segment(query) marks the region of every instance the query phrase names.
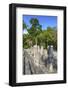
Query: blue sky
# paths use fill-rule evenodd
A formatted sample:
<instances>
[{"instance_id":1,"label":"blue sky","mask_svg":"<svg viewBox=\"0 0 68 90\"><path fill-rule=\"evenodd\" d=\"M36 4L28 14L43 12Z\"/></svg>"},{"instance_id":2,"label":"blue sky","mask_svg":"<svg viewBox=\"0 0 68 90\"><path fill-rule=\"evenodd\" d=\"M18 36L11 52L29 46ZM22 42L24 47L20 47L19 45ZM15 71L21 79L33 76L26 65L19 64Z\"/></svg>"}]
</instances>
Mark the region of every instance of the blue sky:
<instances>
[{"instance_id":1,"label":"blue sky","mask_svg":"<svg viewBox=\"0 0 68 90\"><path fill-rule=\"evenodd\" d=\"M40 24L41 26L42 24L42 29L44 30L48 28L46 27L57 27L57 16L45 16L33 15L23 15L23 17L22 17L24 21L26 24L27 25L30 27L30 23L29 22L31 18L37 18ZM25 31L24 29L24 33L27 33L26 29Z\"/></svg>"}]
</instances>

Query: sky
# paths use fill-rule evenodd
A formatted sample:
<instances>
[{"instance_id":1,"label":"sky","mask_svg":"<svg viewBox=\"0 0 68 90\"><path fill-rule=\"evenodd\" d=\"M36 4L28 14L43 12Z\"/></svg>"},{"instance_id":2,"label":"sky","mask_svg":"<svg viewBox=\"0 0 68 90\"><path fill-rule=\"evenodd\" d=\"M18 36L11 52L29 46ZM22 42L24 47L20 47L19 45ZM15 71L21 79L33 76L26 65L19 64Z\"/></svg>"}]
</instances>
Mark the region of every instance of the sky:
<instances>
[{"instance_id":1,"label":"sky","mask_svg":"<svg viewBox=\"0 0 68 90\"><path fill-rule=\"evenodd\" d=\"M42 29L45 30L48 28L46 27L57 27L57 16L46 16L34 15L23 15L23 17L22 17L24 21L26 24L27 25L30 27L31 26L29 22L31 18L37 18L38 20L40 25L42 25ZM26 29L25 31L24 29L24 33L27 33Z\"/></svg>"}]
</instances>

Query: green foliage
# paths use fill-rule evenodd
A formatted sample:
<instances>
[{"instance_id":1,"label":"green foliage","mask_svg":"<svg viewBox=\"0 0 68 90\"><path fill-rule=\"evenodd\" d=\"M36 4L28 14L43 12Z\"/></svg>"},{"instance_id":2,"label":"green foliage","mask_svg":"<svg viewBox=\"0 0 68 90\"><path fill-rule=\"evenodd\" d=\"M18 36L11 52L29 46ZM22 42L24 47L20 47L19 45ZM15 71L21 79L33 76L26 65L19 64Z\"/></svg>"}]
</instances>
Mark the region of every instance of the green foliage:
<instances>
[{"instance_id":1,"label":"green foliage","mask_svg":"<svg viewBox=\"0 0 68 90\"><path fill-rule=\"evenodd\" d=\"M53 45L54 49L57 50L57 31L56 27L53 28L49 27L45 30L42 30L42 26L40 25L38 20L36 18L32 18L30 21L31 27L27 29L28 33L29 34L24 34L23 37L23 47L25 48L29 48L34 45L37 44L40 46L44 46L42 47L47 48L48 45ZM23 26L25 29L27 25L25 24Z\"/></svg>"},{"instance_id":2,"label":"green foliage","mask_svg":"<svg viewBox=\"0 0 68 90\"><path fill-rule=\"evenodd\" d=\"M41 33L42 29L41 30L42 26L38 23L40 22L35 18L32 18L30 21L31 27L28 29L27 30L30 36L34 39L35 43L36 45L37 43L37 36Z\"/></svg>"},{"instance_id":3,"label":"green foliage","mask_svg":"<svg viewBox=\"0 0 68 90\"><path fill-rule=\"evenodd\" d=\"M36 28L39 24L39 21L35 18L33 18L30 20L30 24Z\"/></svg>"},{"instance_id":4,"label":"green foliage","mask_svg":"<svg viewBox=\"0 0 68 90\"><path fill-rule=\"evenodd\" d=\"M26 48L30 48L32 45L32 41L33 43L32 37L28 34L24 34L23 37L23 47Z\"/></svg>"}]
</instances>

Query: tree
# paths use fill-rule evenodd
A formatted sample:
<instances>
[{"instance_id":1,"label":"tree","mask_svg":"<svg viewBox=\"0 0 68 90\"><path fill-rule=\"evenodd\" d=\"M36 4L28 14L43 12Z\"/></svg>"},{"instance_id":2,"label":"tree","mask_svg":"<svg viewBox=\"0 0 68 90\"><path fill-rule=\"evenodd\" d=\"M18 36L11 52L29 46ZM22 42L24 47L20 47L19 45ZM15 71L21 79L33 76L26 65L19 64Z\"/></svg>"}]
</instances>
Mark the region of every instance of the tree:
<instances>
[{"instance_id":1,"label":"tree","mask_svg":"<svg viewBox=\"0 0 68 90\"><path fill-rule=\"evenodd\" d=\"M47 36L47 40L48 42L47 41L48 45L53 45L54 49L57 49L57 29L55 28L48 27L47 30L47 34L48 32Z\"/></svg>"},{"instance_id":2,"label":"tree","mask_svg":"<svg viewBox=\"0 0 68 90\"><path fill-rule=\"evenodd\" d=\"M29 34L24 34L23 37L23 47L26 48L30 48L32 45L33 40L32 39Z\"/></svg>"},{"instance_id":3,"label":"tree","mask_svg":"<svg viewBox=\"0 0 68 90\"><path fill-rule=\"evenodd\" d=\"M41 32L38 36L38 45L41 45L45 48L47 48L48 45L53 45L54 49L57 49L57 31L50 27L49 26L46 30L42 30L42 34Z\"/></svg>"},{"instance_id":4,"label":"tree","mask_svg":"<svg viewBox=\"0 0 68 90\"><path fill-rule=\"evenodd\" d=\"M35 43L36 45L37 43L37 37L39 34L40 32L41 34L42 28L41 30L42 27L39 23L38 19L34 18L31 18L30 22L31 26L28 30L27 28L27 30L30 36L34 39Z\"/></svg>"}]
</instances>

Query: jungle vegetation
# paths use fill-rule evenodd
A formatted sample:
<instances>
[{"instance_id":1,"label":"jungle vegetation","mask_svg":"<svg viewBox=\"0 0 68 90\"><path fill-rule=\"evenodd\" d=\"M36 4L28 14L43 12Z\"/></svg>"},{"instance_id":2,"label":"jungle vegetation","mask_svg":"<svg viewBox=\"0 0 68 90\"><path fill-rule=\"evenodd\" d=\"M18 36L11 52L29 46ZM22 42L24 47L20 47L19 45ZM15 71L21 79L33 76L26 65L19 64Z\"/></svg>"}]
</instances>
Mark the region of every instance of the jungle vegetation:
<instances>
[{"instance_id":1,"label":"jungle vegetation","mask_svg":"<svg viewBox=\"0 0 68 90\"><path fill-rule=\"evenodd\" d=\"M46 28L48 29L43 30L42 27L43 26L39 24L39 20L36 18L31 18L31 20L29 22L31 26L30 28L27 24L26 26L26 24L23 20L23 30L25 30L26 29L28 33L25 34L24 32L23 37L23 47L26 49L31 47L35 45L43 46L45 50L46 49L47 49L48 44L49 45L53 45L54 49L57 50L57 28L55 27L50 27L50 26Z\"/></svg>"}]
</instances>

